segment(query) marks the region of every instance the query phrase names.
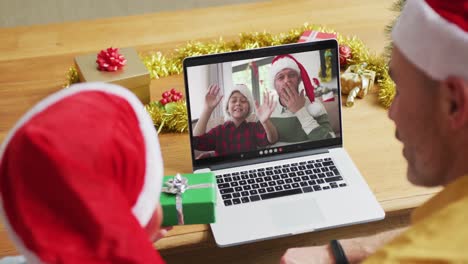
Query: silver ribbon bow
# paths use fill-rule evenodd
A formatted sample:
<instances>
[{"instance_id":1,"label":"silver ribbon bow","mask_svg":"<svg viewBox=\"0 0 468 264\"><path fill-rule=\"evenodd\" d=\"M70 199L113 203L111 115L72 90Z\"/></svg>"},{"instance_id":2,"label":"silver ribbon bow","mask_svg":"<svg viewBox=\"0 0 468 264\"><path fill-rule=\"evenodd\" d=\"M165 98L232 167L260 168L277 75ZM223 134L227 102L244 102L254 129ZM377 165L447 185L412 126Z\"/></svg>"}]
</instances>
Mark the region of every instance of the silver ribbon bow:
<instances>
[{"instance_id":1,"label":"silver ribbon bow","mask_svg":"<svg viewBox=\"0 0 468 264\"><path fill-rule=\"evenodd\" d=\"M190 185L188 184L188 180L186 177L182 177L178 172L173 178L168 180L164 183L167 186L162 187L162 192L176 195L176 207L178 218L178 225L184 225L184 220L182 194L186 191L192 189L210 188L214 188L215 186L214 184L210 183Z\"/></svg>"}]
</instances>

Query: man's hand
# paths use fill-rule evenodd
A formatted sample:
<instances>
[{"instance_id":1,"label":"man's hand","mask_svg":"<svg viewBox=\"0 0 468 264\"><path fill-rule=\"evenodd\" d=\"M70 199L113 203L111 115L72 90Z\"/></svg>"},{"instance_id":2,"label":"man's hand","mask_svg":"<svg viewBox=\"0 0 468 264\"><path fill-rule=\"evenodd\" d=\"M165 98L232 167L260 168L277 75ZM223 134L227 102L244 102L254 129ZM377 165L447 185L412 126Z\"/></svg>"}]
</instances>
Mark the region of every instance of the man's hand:
<instances>
[{"instance_id":1,"label":"man's hand","mask_svg":"<svg viewBox=\"0 0 468 264\"><path fill-rule=\"evenodd\" d=\"M335 261L329 250L328 245L322 246L308 247L298 248L294 248L288 249L281 259L280 264L294 264L311 263L318 264L325 263L329 264Z\"/></svg>"},{"instance_id":2,"label":"man's hand","mask_svg":"<svg viewBox=\"0 0 468 264\"><path fill-rule=\"evenodd\" d=\"M219 84L211 84L208 89L207 93L205 96L205 107L212 111L219 103L221 100L223 96L219 96L219 93L220 89L218 85Z\"/></svg>"},{"instance_id":3,"label":"man's hand","mask_svg":"<svg viewBox=\"0 0 468 264\"><path fill-rule=\"evenodd\" d=\"M281 100L283 104L284 103L288 110L292 112L293 113L295 113L301 109L305 104L304 90L302 90L300 94L299 94L297 90L288 85L286 85L282 90L280 97Z\"/></svg>"},{"instance_id":4,"label":"man's hand","mask_svg":"<svg viewBox=\"0 0 468 264\"><path fill-rule=\"evenodd\" d=\"M260 107L258 103L259 102L255 102L256 115L260 122L263 124L269 119L276 106L276 102L274 101L272 97L273 95L268 92L264 92L263 101L263 103Z\"/></svg>"},{"instance_id":5,"label":"man's hand","mask_svg":"<svg viewBox=\"0 0 468 264\"><path fill-rule=\"evenodd\" d=\"M388 231L365 237L362 237L340 240L341 245L350 264L351 263L359 263L375 252L380 248L406 230L406 228L400 228ZM288 249L281 259L281 264L286 264L317 263L335 263L335 258L333 257L331 249L329 245L323 245L323 246L295 248Z\"/></svg>"}]
</instances>

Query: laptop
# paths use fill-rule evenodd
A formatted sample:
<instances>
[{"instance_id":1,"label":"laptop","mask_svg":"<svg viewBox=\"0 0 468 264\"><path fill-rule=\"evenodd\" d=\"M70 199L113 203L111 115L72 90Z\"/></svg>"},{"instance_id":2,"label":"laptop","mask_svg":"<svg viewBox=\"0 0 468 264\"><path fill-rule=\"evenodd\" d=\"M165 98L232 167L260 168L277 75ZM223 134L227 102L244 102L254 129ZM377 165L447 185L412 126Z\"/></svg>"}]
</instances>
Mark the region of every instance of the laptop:
<instances>
[{"instance_id":1,"label":"laptop","mask_svg":"<svg viewBox=\"0 0 468 264\"><path fill-rule=\"evenodd\" d=\"M218 247L224 247L355 224L364 223L383 219L385 214L372 192L343 146L343 133L342 126L338 47L337 41L332 39L321 41L286 45L186 58L183 63L189 123L193 172L214 172L217 180L217 190L216 223L210 225ZM230 145L236 142L213 137L217 133L210 133L227 122L224 97L210 114L208 120L203 120L205 97L209 89L215 84L218 88L217 96L229 96L233 87L237 84L244 84L249 90L254 100L262 104L264 91L269 91L275 96L274 80L270 73L272 62L276 56L286 54L292 56L303 65L314 85L315 100L324 107L328 123L329 133L322 137L294 142L281 140L303 128L291 127L289 131L279 130L279 141L274 144L263 145L241 151L220 151L216 148L208 149L199 147L200 137L206 134L211 136L211 143ZM279 102L270 118L274 122L275 112L283 113L289 110ZM257 122L254 112L245 122ZM302 81L298 91L305 89ZM237 144L242 144L242 138L238 138ZM199 121L205 122L197 128ZM276 92L275 100L279 99Z\"/></svg>"}]
</instances>

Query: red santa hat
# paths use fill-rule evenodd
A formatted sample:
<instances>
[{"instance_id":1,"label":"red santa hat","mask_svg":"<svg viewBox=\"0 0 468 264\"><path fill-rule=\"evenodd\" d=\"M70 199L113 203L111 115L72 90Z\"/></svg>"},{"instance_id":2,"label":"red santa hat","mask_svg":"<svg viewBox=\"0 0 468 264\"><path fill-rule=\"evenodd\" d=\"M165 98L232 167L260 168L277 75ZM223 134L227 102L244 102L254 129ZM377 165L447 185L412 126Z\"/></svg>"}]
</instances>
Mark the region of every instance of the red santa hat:
<instances>
[{"instance_id":1,"label":"red santa hat","mask_svg":"<svg viewBox=\"0 0 468 264\"><path fill-rule=\"evenodd\" d=\"M116 85L97 83L83 83L64 89L42 100L23 116L7 136L0 149L0 213L11 238L29 263L164 263L153 246L144 228L150 221L158 204L162 184L163 166L157 134L150 118L137 97L127 90Z\"/></svg>"},{"instance_id":2,"label":"red santa hat","mask_svg":"<svg viewBox=\"0 0 468 264\"><path fill-rule=\"evenodd\" d=\"M442 80L451 75L461 77L468 80L468 1L464 0L407 0L401 15L392 32L392 38L394 43L407 59L432 78L436 80Z\"/></svg>"},{"instance_id":3,"label":"red santa hat","mask_svg":"<svg viewBox=\"0 0 468 264\"><path fill-rule=\"evenodd\" d=\"M228 111L228 106L229 100L232 95L234 92L238 92L242 94L248 100L249 104L249 111L246 118L247 118L253 113L255 105L254 103L254 99L252 93L248 87L244 84L236 84L227 95L228 96L224 96L224 100L223 107L225 118L226 120L230 120L231 116L229 112Z\"/></svg>"},{"instance_id":4,"label":"red santa hat","mask_svg":"<svg viewBox=\"0 0 468 264\"><path fill-rule=\"evenodd\" d=\"M306 70L303 65L299 62L291 55L286 54L277 56L272 60L272 64L270 69L272 84L274 88L275 84L275 78L278 73L283 70L287 68L291 69L297 72L301 78L303 83L306 94L310 101L314 103L315 99L314 87Z\"/></svg>"}]
</instances>

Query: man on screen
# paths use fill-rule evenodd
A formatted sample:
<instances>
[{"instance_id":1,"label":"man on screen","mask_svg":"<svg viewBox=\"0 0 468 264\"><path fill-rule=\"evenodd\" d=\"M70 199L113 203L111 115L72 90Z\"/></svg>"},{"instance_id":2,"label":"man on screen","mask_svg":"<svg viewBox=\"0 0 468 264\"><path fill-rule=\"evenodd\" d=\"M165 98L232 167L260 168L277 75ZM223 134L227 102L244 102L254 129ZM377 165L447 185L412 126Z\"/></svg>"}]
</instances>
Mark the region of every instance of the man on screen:
<instances>
[{"instance_id":1,"label":"man on screen","mask_svg":"<svg viewBox=\"0 0 468 264\"><path fill-rule=\"evenodd\" d=\"M291 143L304 141L331 138L335 136L330 124L327 112L322 103L315 99L314 88L306 71L303 65L292 56L288 54L278 56L273 59L270 72L272 79L272 84L278 95L279 103L271 116L271 120L278 132L280 142L287 142ZM299 86L302 81L304 84L304 89L300 91Z\"/></svg>"}]
</instances>

